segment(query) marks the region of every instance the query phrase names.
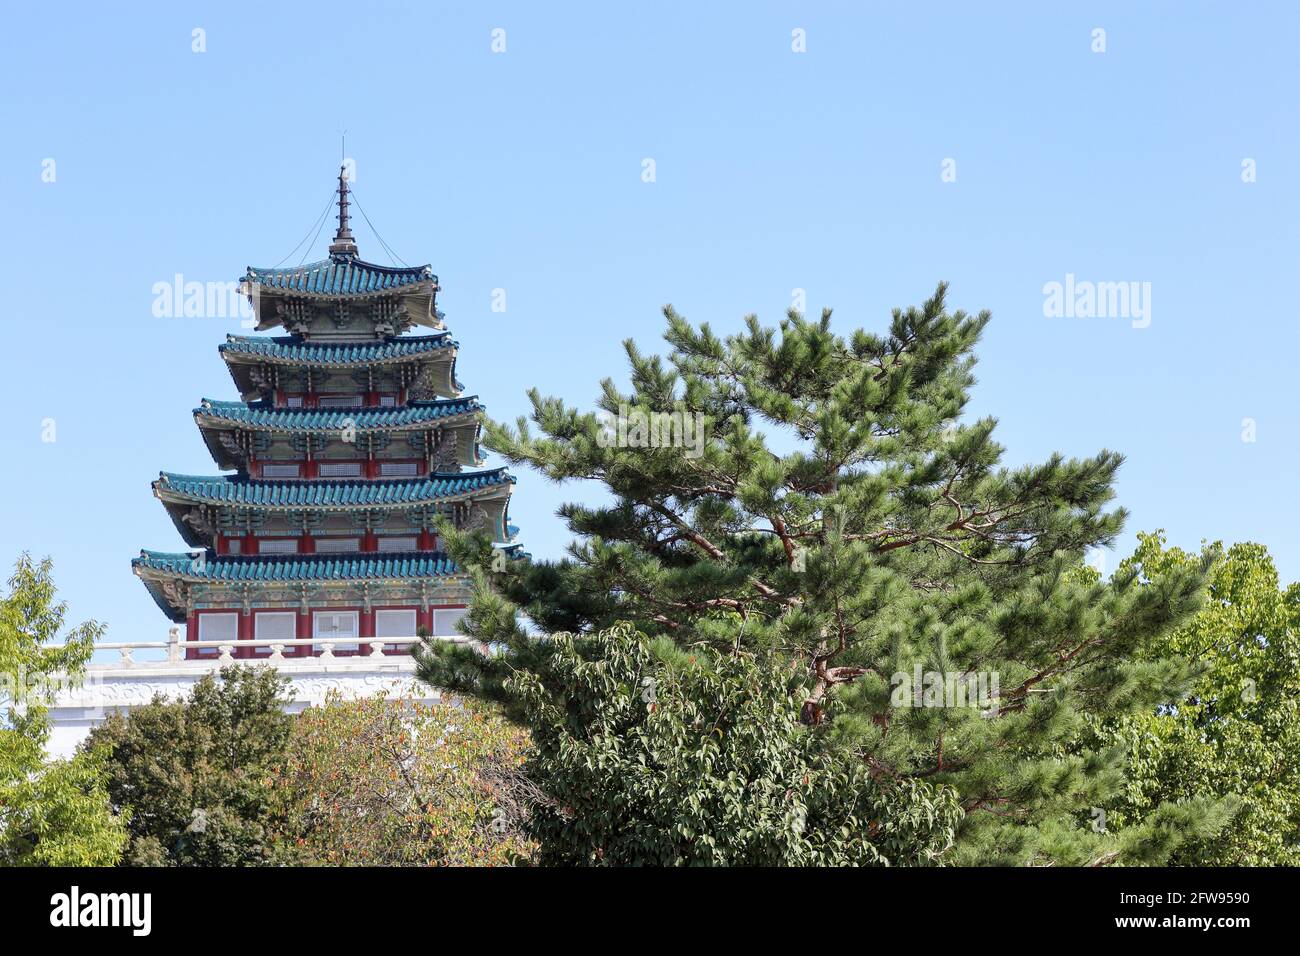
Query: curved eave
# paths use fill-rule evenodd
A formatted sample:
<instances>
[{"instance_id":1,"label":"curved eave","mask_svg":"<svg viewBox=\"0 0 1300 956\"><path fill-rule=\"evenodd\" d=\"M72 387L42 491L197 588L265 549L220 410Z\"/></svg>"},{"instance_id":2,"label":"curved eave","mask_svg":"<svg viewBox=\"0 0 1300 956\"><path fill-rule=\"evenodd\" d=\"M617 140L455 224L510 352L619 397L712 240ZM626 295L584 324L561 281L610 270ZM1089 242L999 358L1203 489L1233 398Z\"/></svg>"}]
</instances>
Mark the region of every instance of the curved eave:
<instances>
[{"instance_id":1,"label":"curved eave","mask_svg":"<svg viewBox=\"0 0 1300 956\"><path fill-rule=\"evenodd\" d=\"M286 510L354 511L360 508L378 508L415 507L463 500L497 498L511 495L515 480L504 468L479 472L462 472L413 478L248 480L232 476L189 476L163 472L152 484L155 495L162 500L176 503Z\"/></svg>"},{"instance_id":2,"label":"curved eave","mask_svg":"<svg viewBox=\"0 0 1300 956\"><path fill-rule=\"evenodd\" d=\"M164 576L147 573L136 567L133 559L133 571L139 577L157 606L161 609L168 619L175 623L183 623L186 619L186 608L173 603L167 598L162 586L168 578Z\"/></svg>"},{"instance_id":3,"label":"curved eave","mask_svg":"<svg viewBox=\"0 0 1300 956\"><path fill-rule=\"evenodd\" d=\"M439 552L415 553L369 553L297 555L217 555L201 550L185 552L158 552L145 549L131 563L139 576L157 576L190 582L217 584L266 584L420 580L452 576L463 573L446 554Z\"/></svg>"},{"instance_id":4,"label":"curved eave","mask_svg":"<svg viewBox=\"0 0 1300 956\"><path fill-rule=\"evenodd\" d=\"M418 347L403 351L402 346L406 344L400 336L379 344L367 341L329 346L319 345L314 347L306 342L283 347L282 351L258 351L244 350L237 347L246 337L227 335L227 342L218 346L219 352L228 363L269 364L319 368L363 368L369 366L425 361L434 358L454 356L460 343L445 335L429 337L428 347ZM350 357L335 358L326 353L350 350L374 350L385 346L396 349L395 354L354 358ZM285 351L315 352L319 355L284 354ZM279 342L269 343L279 346Z\"/></svg>"},{"instance_id":5,"label":"curved eave","mask_svg":"<svg viewBox=\"0 0 1300 956\"><path fill-rule=\"evenodd\" d=\"M212 536L203 534L184 520L186 515L200 503L162 499L164 508L184 542L193 548L213 548ZM508 510L509 495L479 495L472 498L474 502L483 502L492 521L492 540L498 543L511 543L515 535L510 529ZM416 508L418 503L386 506L382 510L399 512ZM336 511L378 509L383 506L371 505L357 505L350 509L332 509ZM235 506L255 513L270 509L255 505L240 505ZM323 509L305 507L297 510L311 512ZM493 508L497 503L501 505L499 509Z\"/></svg>"},{"instance_id":6,"label":"curved eave","mask_svg":"<svg viewBox=\"0 0 1300 956\"><path fill-rule=\"evenodd\" d=\"M504 468L484 472L435 475L427 479L319 480L295 480L257 481L228 476L182 476L164 472L150 485L185 542L194 547L211 547L214 543L210 533L201 532L185 518L203 507L255 514L296 513L340 514L363 512L402 512L461 501L482 506L492 523L493 541L510 543L519 530L509 523L509 503L516 481ZM210 483L218 487L208 494L186 488L185 484ZM461 490L438 491L438 484L474 484ZM239 489L236 495L217 492L224 485Z\"/></svg>"},{"instance_id":7,"label":"curved eave","mask_svg":"<svg viewBox=\"0 0 1300 956\"><path fill-rule=\"evenodd\" d=\"M195 419L201 430L219 432L236 430L285 434L309 434L319 435L340 432L342 427L274 426L265 424L242 422L196 414ZM354 426L355 434L421 431L431 428L460 429L479 424L475 414L465 414L434 420L419 420L391 426L373 427Z\"/></svg>"},{"instance_id":8,"label":"curved eave","mask_svg":"<svg viewBox=\"0 0 1300 956\"><path fill-rule=\"evenodd\" d=\"M183 518L195 505L167 499L158 494L170 519L185 543L193 547L202 548L210 547L214 544L209 538L187 523Z\"/></svg>"},{"instance_id":9,"label":"curved eave","mask_svg":"<svg viewBox=\"0 0 1300 956\"><path fill-rule=\"evenodd\" d=\"M304 295L318 295L329 298L353 297L392 294L416 287L427 286L434 290L438 288L438 280L429 263L418 266L386 266L365 261L355 254L331 254L328 258L290 268L248 266L241 281L245 284L260 287L268 291Z\"/></svg>"},{"instance_id":10,"label":"curved eave","mask_svg":"<svg viewBox=\"0 0 1300 956\"><path fill-rule=\"evenodd\" d=\"M200 432L205 444L218 467L224 469L245 469L247 465L247 456L233 454L222 445L219 436L224 433L243 429L255 432L267 430L256 426L238 426L233 423L222 421L198 421ZM444 421L439 424L446 430L472 430L471 440L456 442L457 464L469 467L479 467L486 461L481 455L477 437L478 421L468 417L462 420ZM288 430L292 433L328 434L328 429L304 429ZM390 429L386 431L419 431L424 423L413 423L398 429ZM358 428L357 435L364 435L369 430Z\"/></svg>"},{"instance_id":11,"label":"curved eave","mask_svg":"<svg viewBox=\"0 0 1300 956\"><path fill-rule=\"evenodd\" d=\"M419 432L429 430L459 430L474 428L476 440L483 409L473 398L447 400L466 403L466 409L448 414L410 415L411 406L389 412L373 409L291 410L258 410L269 412L251 420L237 415L225 416L205 400L204 405L193 410L195 421L210 449L221 447L219 441L214 445L215 436L225 432L240 431L286 435L331 435L349 430L355 435ZM463 460L462 464L473 465L478 457L476 453L473 459Z\"/></svg>"},{"instance_id":12,"label":"curved eave","mask_svg":"<svg viewBox=\"0 0 1300 956\"><path fill-rule=\"evenodd\" d=\"M246 471L248 463L246 455L232 453L221 444L219 435L234 429L227 427L204 426L200 424L200 433L209 452L218 468L234 470L242 472ZM481 447L477 440L477 423L466 423L452 427L468 430L472 426L475 430L471 440L457 443L457 464L472 468L481 467L486 462L481 453ZM321 434L321 430L315 430L312 434Z\"/></svg>"},{"instance_id":13,"label":"curved eave","mask_svg":"<svg viewBox=\"0 0 1300 956\"><path fill-rule=\"evenodd\" d=\"M208 422L212 427L233 428L266 432L301 433L327 433L349 429L358 433L367 432L406 431L427 426L458 426L479 421L485 410L474 395L454 399L413 402L404 407L383 409L376 408L292 409L252 406L248 403L218 401L204 398L193 413L197 421Z\"/></svg>"},{"instance_id":14,"label":"curved eave","mask_svg":"<svg viewBox=\"0 0 1300 956\"><path fill-rule=\"evenodd\" d=\"M277 308L278 304L290 300L320 304L334 302L363 303L371 299L398 299L408 325L419 325L438 333L443 331L443 314L437 308L438 282L434 278L378 289L355 291L349 290L327 291L307 289L286 289L280 286L266 285L254 278L246 277L239 285L240 294L247 298L252 310L257 333L280 326L289 330L291 318ZM329 333L323 333L321 339L330 339Z\"/></svg>"},{"instance_id":15,"label":"curved eave","mask_svg":"<svg viewBox=\"0 0 1300 956\"><path fill-rule=\"evenodd\" d=\"M312 421L308 416L321 417L320 412L294 410L285 414L272 415L270 421L250 421L235 417L227 417L214 411L213 405L235 405L240 403L215 403L205 399L203 406L194 409L194 416L205 444L219 468L244 470L247 466L246 454L229 451L221 441L221 435L237 432L265 433L283 435L332 435L343 431L345 419L352 419L351 428L357 437L372 433L395 434L439 430L466 433L456 443L457 464L477 468L484 464L478 441L484 409L472 395L466 398L445 400L445 404L462 403L467 410L452 414L398 419L412 408L388 410L371 409L331 410L325 414L327 421Z\"/></svg>"},{"instance_id":16,"label":"curved eave","mask_svg":"<svg viewBox=\"0 0 1300 956\"><path fill-rule=\"evenodd\" d=\"M321 586L379 580L392 583L428 581L453 577L464 573L444 554L392 554L268 556L216 556L204 551L173 553L142 550L139 557L132 560L133 573L140 578L157 604L173 622L184 621L187 609L167 596L168 585L189 584L242 587L282 586L286 584L305 583Z\"/></svg>"},{"instance_id":17,"label":"curved eave","mask_svg":"<svg viewBox=\"0 0 1300 956\"><path fill-rule=\"evenodd\" d=\"M255 277L245 276L241 283L247 295L265 297L278 296L332 301L340 299L360 300L385 296L419 294L434 295L439 287L435 281L422 279L407 283L376 289L350 290L320 290L305 288L295 288L266 284Z\"/></svg>"},{"instance_id":18,"label":"curved eave","mask_svg":"<svg viewBox=\"0 0 1300 956\"><path fill-rule=\"evenodd\" d=\"M439 287L431 280L384 290L358 293L312 292L281 289L246 280L239 288L248 299L255 316L255 331L266 331L279 327L289 328L285 315L275 308L276 304L288 300L303 300L317 303L347 301L358 302L376 298L396 298L402 301L406 318L410 324L441 332L444 328L443 314L436 309L436 293Z\"/></svg>"},{"instance_id":19,"label":"curved eave","mask_svg":"<svg viewBox=\"0 0 1300 956\"><path fill-rule=\"evenodd\" d=\"M446 347L396 356L383 357L370 360L338 361L301 359L219 349L241 398L249 402L270 397L271 389L254 381L252 373L254 369L270 365L286 368L307 368L327 370L426 365L432 368L430 384L427 391L443 399L455 399L461 396L464 387L456 378L455 373L459 344L449 339ZM426 389L418 389L417 394L424 394Z\"/></svg>"},{"instance_id":20,"label":"curved eave","mask_svg":"<svg viewBox=\"0 0 1300 956\"><path fill-rule=\"evenodd\" d=\"M186 543L197 548L209 546L214 542L184 519L195 509L203 507L224 508L252 513L351 513L369 511L407 511L437 505L465 501L482 504L493 523L494 540L509 540L508 502L516 482L503 468L484 473L438 476L433 479L377 479L365 482L284 480L280 481L255 481L233 480L257 493L234 497L199 493L173 487L166 472L152 483L153 490ZM456 491L422 493L420 486L435 485L441 480L452 482L496 474L502 476L499 480ZM307 497L292 492L319 492L322 500L260 500L287 491L290 499Z\"/></svg>"},{"instance_id":21,"label":"curved eave","mask_svg":"<svg viewBox=\"0 0 1300 956\"><path fill-rule=\"evenodd\" d=\"M511 487L511 494L505 497L501 510L497 519L493 537L494 542L499 546L505 546L507 550L511 547L518 547L512 543L520 530L510 522L509 509L510 500L513 493L513 481Z\"/></svg>"}]
</instances>

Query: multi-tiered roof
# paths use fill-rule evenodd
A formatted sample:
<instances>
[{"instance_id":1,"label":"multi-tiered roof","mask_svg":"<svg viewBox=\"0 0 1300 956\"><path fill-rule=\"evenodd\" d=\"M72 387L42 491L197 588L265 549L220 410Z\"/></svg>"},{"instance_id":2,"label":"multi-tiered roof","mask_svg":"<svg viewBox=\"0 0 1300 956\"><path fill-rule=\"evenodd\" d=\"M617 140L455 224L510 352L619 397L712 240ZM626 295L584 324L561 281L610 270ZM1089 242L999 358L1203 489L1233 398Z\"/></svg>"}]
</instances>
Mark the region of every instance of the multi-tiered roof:
<instances>
[{"instance_id":1,"label":"multi-tiered roof","mask_svg":"<svg viewBox=\"0 0 1300 956\"><path fill-rule=\"evenodd\" d=\"M204 399L194 411L195 422L217 466L232 473L204 476L162 473L152 486L186 543L197 550L177 553L143 551L132 565L160 607L176 622L207 611L287 608L305 615L317 608L349 608L454 606L467 598L467 583L437 547L436 524L440 517L485 530L504 546L514 537L507 510L514 479L503 469L481 470L479 436L482 407L475 396L463 396L456 375L457 344L443 328L435 300L439 282L429 266L385 267L360 260L348 223L349 186L342 171L339 180L339 226L327 259L290 269L248 268L241 289L251 299L257 331L281 328L287 336L229 336L220 348L241 400ZM434 334L405 335L417 325Z\"/></svg>"}]
</instances>

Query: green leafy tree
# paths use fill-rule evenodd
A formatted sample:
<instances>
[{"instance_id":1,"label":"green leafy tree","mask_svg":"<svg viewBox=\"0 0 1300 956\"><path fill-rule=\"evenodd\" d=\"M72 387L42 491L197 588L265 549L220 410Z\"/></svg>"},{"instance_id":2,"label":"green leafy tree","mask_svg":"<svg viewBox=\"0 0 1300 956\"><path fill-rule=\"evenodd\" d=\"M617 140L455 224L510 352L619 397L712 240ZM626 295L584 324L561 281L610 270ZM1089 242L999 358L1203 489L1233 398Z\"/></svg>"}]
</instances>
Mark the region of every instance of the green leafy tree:
<instances>
[{"instance_id":1,"label":"green leafy tree","mask_svg":"<svg viewBox=\"0 0 1300 956\"><path fill-rule=\"evenodd\" d=\"M90 620L64 633L66 603L58 602L49 559L36 563L23 554L0 602L0 866L36 865L103 866L116 864L125 842L124 822L111 812L104 782L103 753L92 748L70 760L47 761L45 752L50 730L46 709L61 683L79 681L103 626Z\"/></svg>"},{"instance_id":2,"label":"green leafy tree","mask_svg":"<svg viewBox=\"0 0 1300 956\"><path fill-rule=\"evenodd\" d=\"M130 842L124 862L131 865L224 866L261 864L271 860L276 808L272 772L282 762L293 719L282 711L285 679L268 667L235 666L201 678L184 701L169 701L159 697L125 715L114 714L92 732L84 747L107 755L108 790L115 808L130 812Z\"/></svg>"},{"instance_id":3,"label":"green leafy tree","mask_svg":"<svg viewBox=\"0 0 1300 956\"><path fill-rule=\"evenodd\" d=\"M507 679L534 731L535 747L523 771L540 792L529 821L545 865L860 865L927 864L941 861L961 816L954 791L917 780L874 778L864 763L799 722L800 699L791 694L790 676L743 654L720 654L706 647L690 655L665 639L651 640L623 625L593 636L559 635L543 643L542 666Z\"/></svg>"},{"instance_id":4,"label":"green leafy tree","mask_svg":"<svg viewBox=\"0 0 1300 956\"><path fill-rule=\"evenodd\" d=\"M1071 751L1088 717L1140 712L1185 694L1198 672L1185 658L1142 656L1141 649L1190 618L1202 600L1204 568L1173 566L1143 586L1129 569L1103 582L1079 573L1086 549L1112 543L1124 524L1124 511L1109 508L1121 456L1112 452L1009 468L993 435L995 420L960 421L973 380L974 347L990 316L947 311L942 285L924 306L895 311L886 334L832 332L829 311L814 321L792 311L776 330L749 318L744 333L723 338L666 308L668 357L646 356L628 340L631 392L604 380L596 412L584 412L533 392L531 422L485 424L486 444L513 464L529 465L555 481L592 483L608 503L566 505L559 511L576 537L564 561L505 560L479 537L442 529L454 557L478 573L479 593L463 627L497 653L429 640L419 655L425 680L511 702L514 673L545 670L545 652L519 622L520 612L544 632L598 633L622 621L683 648L752 653L792 668L799 682L804 723L856 753L876 777L951 786L964 812L954 859L990 863L1147 861L1222 824L1224 807L1199 801L1165 808L1123 841L1090 826L1090 813L1123 783L1121 749ZM916 672L950 681L984 680L983 706L909 706L899 678Z\"/></svg>"},{"instance_id":5,"label":"green leafy tree","mask_svg":"<svg viewBox=\"0 0 1300 956\"><path fill-rule=\"evenodd\" d=\"M1300 583L1282 588L1273 562L1262 544L1244 543L1225 550L1217 544L1206 550L1218 558L1211 573L1208 603L1188 624L1171 632L1149 649L1149 655L1178 655L1207 665L1188 698L1148 712L1104 722L1095 737L1100 742L1129 750L1125 787L1108 808L1111 825L1120 828L1143 818L1158 804L1210 795L1231 801L1240 808L1229 825L1211 838L1185 843L1169 860L1176 865L1225 866L1300 865ZM1126 564L1144 579L1166 574L1173 568L1197 567L1203 557L1167 545L1163 534L1139 535L1139 547Z\"/></svg>"},{"instance_id":6,"label":"green leafy tree","mask_svg":"<svg viewBox=\"0 0 1300 956\"><path fill-rule=\"evenodd\" d=\"M277 845L278 858L295 865L474 866L506 865L530 858L533 847L523 831L528 807L520 767L528 737L484 706L471 701L459 706L390 700L381 695L358 700L331 699L325 706L309 708L296 718L283 765L275 773L276 794L285 807Z\"/></svg>"}]
</instances>

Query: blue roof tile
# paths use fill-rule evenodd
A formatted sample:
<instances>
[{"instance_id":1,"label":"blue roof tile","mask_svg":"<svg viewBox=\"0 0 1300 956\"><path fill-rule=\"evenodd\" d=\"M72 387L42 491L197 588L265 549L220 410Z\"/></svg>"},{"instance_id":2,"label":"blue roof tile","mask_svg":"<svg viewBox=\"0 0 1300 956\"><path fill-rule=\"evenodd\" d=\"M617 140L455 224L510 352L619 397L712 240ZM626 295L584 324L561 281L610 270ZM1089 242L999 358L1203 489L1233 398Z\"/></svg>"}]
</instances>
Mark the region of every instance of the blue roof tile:
<instances>
[{"instance_id":1,"label":"blue roof tile","mask_svg":"<svg viewBox=\"0 0 1300 956\"><path fill-rule=\"evenodd\" d=\"M451 339L449 332L438 335L398 337L372 342L326 343L306 342L299 336L286 336L262 338L230 335L227 342L218 346L222 356L249 355L269 360L318 365L336 365L367 364L437 351L456 348L458 343Z\"/></svg>"},{"instance_id":2,"label":"blue roof tile","mask_svg":"<svg viewBox=\"0 0 1300 956\"><path fill-rule=\"evenodd\" d=\"M277 408L267 402L222 401L203 399L200 407L193 410L195 416L274 430L340 429L350 426L358 430L378 430L466 415L481 409L475 395L461 398L433 401L417 401L400 408L304 409Z\"/></svg>"},{"instance_id":3,"label":"blue roof tile","mask_svg":"<svg viewBox=\"0 0 1300 956\"><path fill-rule=\"evenodd\" d=\"M438 283L429 265L410 267L387 267L366 262L349 255L336 255L326 259L287 269L248 267L244 280L273 290L311 295L334 296L361 296L394 290L428 281Z\"/></svg>"},{"instance_id":4,"label":"blue roof tile","mask_svg":"<svg viewBox=\"0 0 1300 956\"><path fill-rule=\"evenodd\" d=\"M154 485L157 491L196 501L231 505L294 508L310 508L383 506L432 502L506 485L514 480L505 468L478 472L470 472L413 479L381 479L362 481L251 480L242 476L196 476L162 472Z\"/></svg>"},{"instance_id":5,"label":"blue roof tile","mask_svg":"<svg viewBox=\"0 0 1300 956\"><path fill-rule=\"evenodd\" d=\"M163 552L142 550L138 558L133 559L132 566L138 571L156 571L189 579L219 582L255 582L393 579L449 576L459 573L457 567L446 555L438 553L375 553L357 554L216 556L203 552Z\"/></svg>"}]
</instances>

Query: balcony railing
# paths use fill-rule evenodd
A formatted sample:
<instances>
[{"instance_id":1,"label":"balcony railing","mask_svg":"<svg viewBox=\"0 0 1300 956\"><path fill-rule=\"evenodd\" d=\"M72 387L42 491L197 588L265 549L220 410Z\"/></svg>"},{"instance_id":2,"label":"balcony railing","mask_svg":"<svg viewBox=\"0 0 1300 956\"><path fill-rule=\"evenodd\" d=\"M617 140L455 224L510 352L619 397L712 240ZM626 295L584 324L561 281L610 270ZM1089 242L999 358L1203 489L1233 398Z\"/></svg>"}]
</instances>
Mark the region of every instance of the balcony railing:
<instances>
[{"instance_id":1,"label":"balcony railing","mask_svg":"<svg viewBox=\"0 0 1300 956\"><path fill-rule=\"evenodd\" d=\"M220 641L196 641L179 639L179 628L173 628L167 641L145 642L112 642L95 644L95 651L117 651L120 656L117 661L90 665L97 668L112 667L128 667L139 664L200 662L233 663L240 661L280 662L333 661L363 664L384 656L409 658L409 648L423 640L418 637L357 638L259 639ZM315 652L308 656L285 656L286 648L311 647ZM236 658L237 652L244 649L270 650L270 654ZM136 652L162 652L162 660L136 660ZM469 639L461 635L437 636L437 640L468 644ZM185 653L190 650L217 651L216 656L191 657ZM334 651L338 646L352 653L336 658ZM369 654L359 651L364 646L369 646Z\"/></svg>"}]
</instances>

